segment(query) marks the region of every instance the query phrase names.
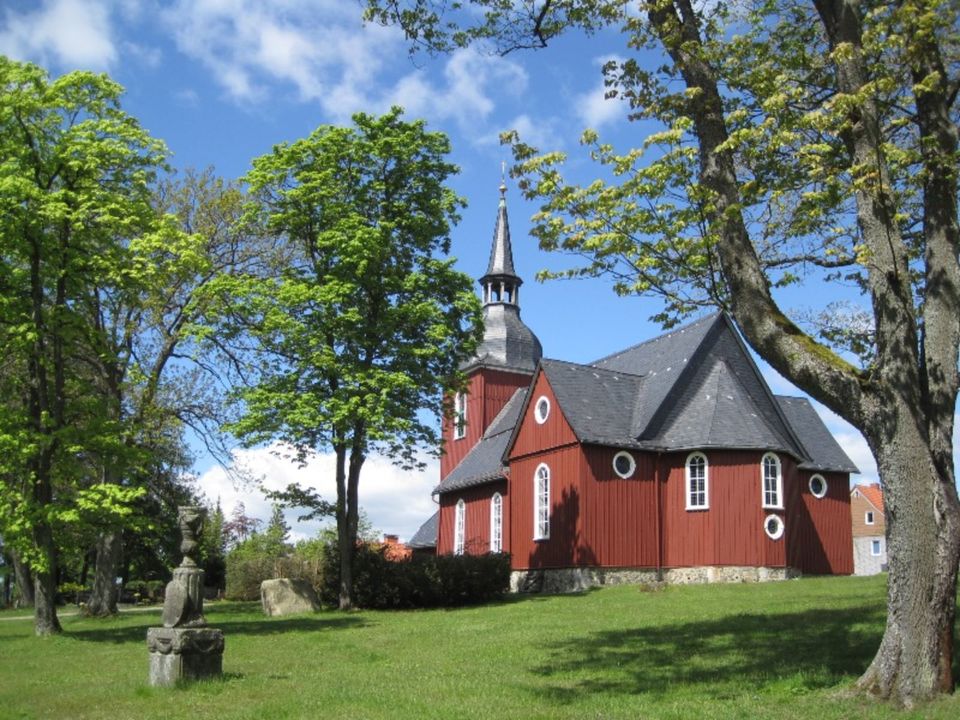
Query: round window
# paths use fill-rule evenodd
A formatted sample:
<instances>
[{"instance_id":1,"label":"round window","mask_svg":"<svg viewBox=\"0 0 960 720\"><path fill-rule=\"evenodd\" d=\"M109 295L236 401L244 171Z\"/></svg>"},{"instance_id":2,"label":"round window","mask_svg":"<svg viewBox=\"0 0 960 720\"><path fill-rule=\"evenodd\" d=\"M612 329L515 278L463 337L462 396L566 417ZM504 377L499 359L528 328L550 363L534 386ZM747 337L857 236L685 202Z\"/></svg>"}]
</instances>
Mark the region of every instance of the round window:
<instances>
[{"instance_id":1,"label":"round window","mask_svg":"<svg viewBox=\"0 0 960 720\"><path fill-rule=\"evenodd\" d=\"M776 541L781 538L784 532L785 527L782 519L777 515L772 514L767 516L764 522L764 529L769 538Z\"/></svg>"},{"instance_id":2,"label":"round window","mask_svg":"<svg viewBox=\"0 0 960 720\"><path fill-rule=\"evenodd\" d=\"M541 396L536 400L534 411L536 422L539 424L543 424L546 420L550 411L550 400L545 396Z\"/></svg>"},{"instance_id":3,"label":"round window","mask_svg":"<svg viewBox=\"0 0 960 720\"><path fill-rule=\"evenodd\" d=\"M817 498L822 498L826 495L828 487L825 479L820 475L813 475L809 481L809 489L812 495Z\"/></svg>"},{"instance_id":4,"label":"round window","mask_svg":"<svg viewBox=\"0 0 960 720\"><path fill-rule=\"evenodd\" d=\"M616 474L620 477L625 479L632 477L635 471L636 465L634 458L629 452L621 451L614 456L613 463L613 467Z\"/></svg>"}]
</instances>

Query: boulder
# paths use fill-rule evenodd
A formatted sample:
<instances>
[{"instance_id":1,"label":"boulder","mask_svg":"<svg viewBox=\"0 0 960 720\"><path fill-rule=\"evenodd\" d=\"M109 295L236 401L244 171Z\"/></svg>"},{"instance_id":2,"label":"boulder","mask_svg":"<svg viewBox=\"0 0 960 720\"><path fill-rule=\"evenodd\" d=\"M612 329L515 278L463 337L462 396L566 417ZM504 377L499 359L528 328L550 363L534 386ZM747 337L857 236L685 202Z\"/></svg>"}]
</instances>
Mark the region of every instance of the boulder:
<instances>
[{"instance_id":1,"label":"boulder","mask_svg":"<svg viewBox=\"0 0 960 720\"><path fill-rule=\"evenodd\" d=\"M261 601L264 613L268 616L280 616L301 613L314 612L320 610L320 603L317 595L312 586L305 580L280 578L267 580L261 582Z\"/></svg>"}]
</instances>

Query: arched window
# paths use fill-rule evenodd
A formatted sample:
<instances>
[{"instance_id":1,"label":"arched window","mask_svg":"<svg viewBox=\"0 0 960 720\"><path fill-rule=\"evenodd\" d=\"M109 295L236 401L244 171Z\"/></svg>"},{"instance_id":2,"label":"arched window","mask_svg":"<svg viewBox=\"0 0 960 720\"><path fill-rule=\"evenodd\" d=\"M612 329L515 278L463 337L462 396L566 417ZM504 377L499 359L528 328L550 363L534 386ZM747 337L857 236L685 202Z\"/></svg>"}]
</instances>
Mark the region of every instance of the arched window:
<instances>
[{"instance_id":1,"label":"arched window","mask_svg":"<svg viewBox=\"0 0 960 720\"><path fill-rule=\"evenodd\" d=\"M709 508L708 493L708 465L706 457L702 452L690 453L686 461L686 510L700 510Z\"/></svg>"},{"instance_id":2,"label":"arched window","mask_svg":"<svg viewBox=\"0 0 960 720\"><path fill-rule=\"evenodd\" d=\"M503 507L503 501L500 493L495 493L491 500L491 504L490 515L491 519L490 538L490 553L501 553L503 548L502 541Z\"/></svg>"},{"instance_id":3,"label":"arched window","mask_svg":"<svg viewBox=\"0 0 960 720\"><path fill-rule=\"evenodd\" d=\"M455 396L454 401L454 439L461 439L465 437L466 431L467 408L466 395L458 392Z\"/></svg>"},{"instance_id":4,"label":"arched window","mask_svg":"<svg viewBox=\"0 0 960 720\"><path fill-rule=\"evenodd\" d=\"M783 509L782 473L781 463L777 455L772 453L768 453L763 456L761 465L762 479L762 507L767 508Z\"/></svg>"},{"instance_id":5,"label":"arched window","mask_svg":"<svg viewBox=\"0 0 960 720\"><path fill-rule=\"evenodd\" d=\"M548 539L550 532L550 468L545 464L541 464L536 468L534 487L534 540Z\"/></svg>"},{"instance_id":6,"label":"arched window","mask_svg":"<svg viewBox=\"0 0 960 720\"><path fill-rule=\"evenodd\" d=\"M463 555L465 547L465 503L463 499L459 499L456 505L454 532L454 549L453 551L455 555Z\"/></svg>"}]
</instances>

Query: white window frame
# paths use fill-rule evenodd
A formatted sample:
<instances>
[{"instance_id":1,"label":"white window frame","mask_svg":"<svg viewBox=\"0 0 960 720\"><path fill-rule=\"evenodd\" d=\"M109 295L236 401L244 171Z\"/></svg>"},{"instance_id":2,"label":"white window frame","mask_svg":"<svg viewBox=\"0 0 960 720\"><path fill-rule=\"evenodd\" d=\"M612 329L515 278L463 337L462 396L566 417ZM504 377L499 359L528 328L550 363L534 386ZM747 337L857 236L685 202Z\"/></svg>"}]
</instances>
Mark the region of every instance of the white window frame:
<instances>
[{"instance_id":1,"label":"white window frame","mask_svg":"<svg viewBox=\"0 0 960 720\"><path fill-rule=\"evenodd\" d=\"M536 400L534 404L534 417L537 424L544 424L549 416L551 408L551 404L549 398L545 395L541 395ZM542 405L544 409L541 411Z\"/></svg>"},{"instance_id":2,"label":"white window frame","mask_svg":"<svg viewBox=\"0 0 960 720\"><path fill-rule=\"evenodd\" d=\"M883 549L881 540L872 540L871 545L871 556L876 557L882 556Z\"/></svg>"},{"instance_id":3,"label":"white window frame","mask_svg":"<svg viewBox=\"0 0 960 720\"><path fill-rule=\"evenodd\" d=\"M454 412L453 421L454 427L453 432L453 436L455 440L463 439L466 435L467 407L466 394L459 392L455 394L454 403Z\"/></svg>"},{"instance_id":4,"label":"white window frame","mask_svg":"<svg viewBox=\"0 0 960 720\"><path fill-rule=\"evenodd\" d=\"M865 525L875 525L875 517L873 511L865 511Z\"/></svg>"},{"instance_id":5,"label":"white window frame","mask_svg":"<svg viewBox=\"0 0 960 720\"><path fill-rule=\"evenodd\" d=\"M533 506L534 510L534 540L545 540L550 538L550 467L544 463L540 463L535 470L533 486L534 498Z\"/></svg>"},{"instance_id":6,"label":"white window frame","mask_svg":"<svg viewBox=\"0 0 960 720\"><path fill-rule=\"evenodd\" d=\"M503 530L503 499L501 494L497 492L491 498L490 516L491 520L490 533L490 553L501 553L503 549L502 528Z\"/></svg>"},{"instance_id":7,"label":"white window frame","mask_svg":"<svg viewBox=\"0 0 960 720\"><path fill-rule=\"evenodd\" d=\"M631 478L634 474L636 470L636 461L632 454L626 451L620 451L615 454L612 463L613 470L620 478L627 479ZM620 472L617 466L617 461L621 458L626 458L629 463L629 469L624 473Z\"/></svg>"},{"instance_id":8,"label":"white window frame","mask_svg":"<svg viewBox=\"0 0 960 720\"><path fill-rule=\"evenodd\" d=\"M770 514L765 517L763 524L763 528L765 533L770 539L775 541L780 539L783 537L785 530L785 524L783 520L779 515L774 514ZM769 524L771 520L776 520L777 526L775 530L771 531L768 524Z\"/></svg>"},{"instance_id":9,"label":"white window frame","mask_svg":"<svg viewBox=\"0 0 960 720\"><path fill-rule=\"evenodd\" d=\"M454 542L453 551L454 555L463 555L465 550L465 503L462 498L457 501L455 512L454 535Z\"/></svg>"},{"instance_id":10,"label":"white window frame","mask_svg":"<svg viewBox=\"0 0 960 720\"><path fill-rule=\"evenodd\" d=\"M690 511L705 510L709 509L709 463L705 454L698 451L692 453L686 458L685 465L685 488L686 510ZM697 459L701 459L703 466L703 487L702 494L703 498L702 503L696 503L692 502L693 496L691 469L691 462Z\"/></svg>"},{"instance_id":11,"label":"white window frame","mask_svg":"<svg viewBox=\"0 0 960 720\"><path fill-rule=\"evenodd\" d=\"M761 474L761 493L762 507L766 509L783 509L783 479L782 464L779 457L774 453L766 453L763 457L760 464ZM767 464L768 460L772 460L775 464L776 472L776 476L772 478L768 478L767 471ZM768 479L774 480L774 487L768 490ZM767 497L773 494L772 503Z\"/></svg>"},{"instance_id":12,"label":"white window frame","mask_svg":"<svg viewBox=\"0 0 960 720\"><path fill-rule=\"evenodd\" d=\"M818 499L821 499L825 497L828 491L828 484L826 479L821 474L813 474L808 481L808 487L812 496ZM818 493L814 491L813 484L815 479L819 479L821 482L823 487L822 492Z\"/></svg>"}]
</instances>

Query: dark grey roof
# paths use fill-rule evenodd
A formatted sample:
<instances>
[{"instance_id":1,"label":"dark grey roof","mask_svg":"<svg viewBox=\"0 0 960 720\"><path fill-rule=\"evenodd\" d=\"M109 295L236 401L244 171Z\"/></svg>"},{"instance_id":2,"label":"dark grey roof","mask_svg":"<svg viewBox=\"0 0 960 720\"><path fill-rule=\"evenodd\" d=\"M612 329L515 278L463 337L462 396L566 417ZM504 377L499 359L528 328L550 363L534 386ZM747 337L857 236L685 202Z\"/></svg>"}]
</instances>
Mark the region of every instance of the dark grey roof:
<instances>
[{"instance_id":1,"label":"dark grey roof","mask_svg":"<svg viewBox=\"0 0 960 720\"><path fill-rule=\"evenodd\" d=\"M527 389L522 388L517 390L491 423L480 440L461 461L434 490L437 495L482 484L504 478L503 457L512 431L516 425Z\"/></svg>"},{"instance_id":2,"label":"dark grey roof","mask_svg":"<svg viewBox=\"0 0 960 720\"><path fill-rule=\"evenodd\" d=\"M805 398L782 396L776 396L777 401L803 445L808 459L799 466L804 469L853 473L859 473L859 470L826 427L809 400Z\"/></svg>"},{"instance_id":3,"label":"dark grey roof","mask_svg":"<svg viewBox=\"0 0 960 720\"><path fill-rule=\"evenodd\" d=\"M721 316L718 312L700 320L591 363L594 367L645 376L647 380L642 397L638 398L638 403L635 409L635 424L638 436L644 431L683 371L709 331L714 328Z\"/></svg>"},{"instance_id":4,"label":"dark grey roof","mask_svg":"<svg viewBox=\"0 0 960 720\"><path fill-rule=\"evenodd\" d=\"M436 547L437 543L439 523L439 511L437 511L420 527L407 544L408 547L416 549Z\"/></svg>"},{"instance_id":5,"label":"dark grey roof","mask_svg":"<svg viewBox=\"0 0 960 720\"><path fill-rule=\"evenodd\" d=\"M645 390L643 377L627 373L554 360L542 360L541 366L560 406L560 410L581 442L637 447L633 421L633 408Z\"/></svg>"},{"instance_id":6,"label":"dark grey roof","mask_svg":"<svg viewBox=\"0 0 960 720\"><path fill-rule=\"evenodd\" d=\"M498 206L498 210L488 266L484 279L493 276L505 276L513 278L518 286L523 281L518 277L514 268L510 233L505 198L506 186L501 184L500 189L501 195Z\"/></svg>"},{"instance_id":7,"label":"dark grey roof","mask_svg":"<svg viewBox=\"0 0 960 720\"><path fill-rule=\"evenodd\" d=\"M542 355L542 347L538 337L521 321L519 309L516 305L504 303L486 304L483 309L484 329L483 339L474 356L464 364L463 369L467 370L477 366L489 366L533 373Z\"/></svg>"}]
</instances>

